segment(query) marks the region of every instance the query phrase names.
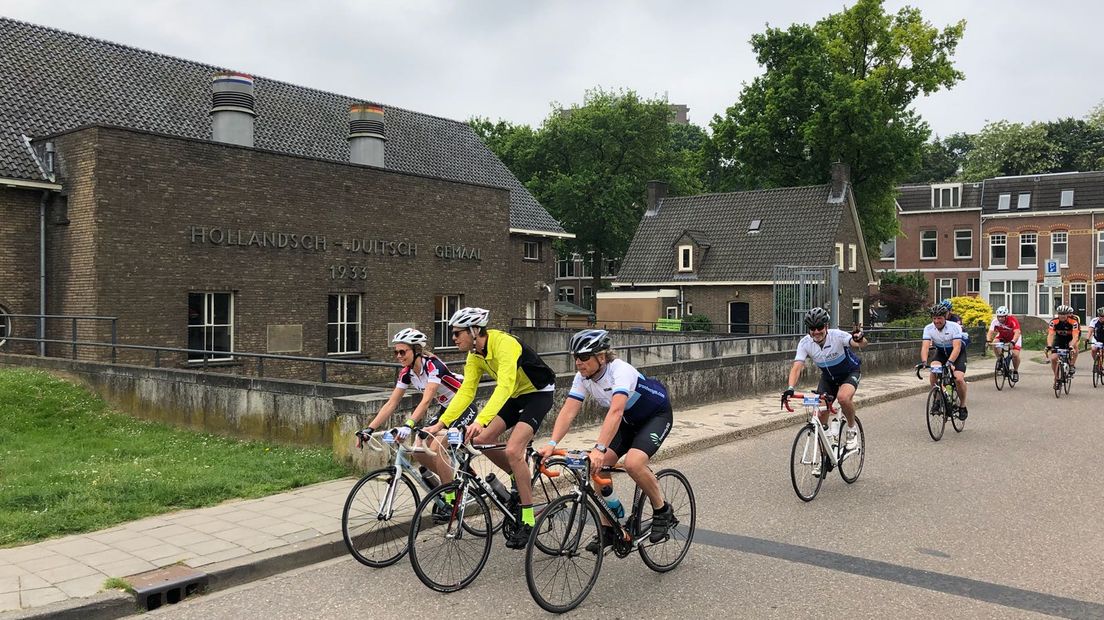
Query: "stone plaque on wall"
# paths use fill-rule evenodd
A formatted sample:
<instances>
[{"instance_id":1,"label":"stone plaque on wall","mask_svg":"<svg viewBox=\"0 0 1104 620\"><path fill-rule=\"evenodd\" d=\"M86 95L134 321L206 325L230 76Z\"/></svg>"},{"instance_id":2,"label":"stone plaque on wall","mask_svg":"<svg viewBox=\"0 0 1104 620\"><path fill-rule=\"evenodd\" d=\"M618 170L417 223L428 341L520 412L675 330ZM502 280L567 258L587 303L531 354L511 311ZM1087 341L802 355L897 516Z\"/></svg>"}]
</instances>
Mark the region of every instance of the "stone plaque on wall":
<instances>
[{"instance_id":1,"label":"stone plaque on wall","mask_svg":"<svg viewBox=\"0 0 1104 620\"><path fill-rule=\"evenodd\" d=\"M303 335L302 325L267 325L267 353L295 353L302 352L303 348Z\"/></svg>"},{"instance_id":2,"label":"stone plaque on wall","mask_svg":"<svg viewBox=\"0 0 1104 620\"><path fill-rule=\"evenodd\" d=\"M411 322L398 322L394 323L387 323L386 341L389 345L392 337L398 332L406 328L417 328L415 323ZM432 337L428 332L426 335ZM421 330L424 334L424 330Z\"/></svg>"}]
</instances>

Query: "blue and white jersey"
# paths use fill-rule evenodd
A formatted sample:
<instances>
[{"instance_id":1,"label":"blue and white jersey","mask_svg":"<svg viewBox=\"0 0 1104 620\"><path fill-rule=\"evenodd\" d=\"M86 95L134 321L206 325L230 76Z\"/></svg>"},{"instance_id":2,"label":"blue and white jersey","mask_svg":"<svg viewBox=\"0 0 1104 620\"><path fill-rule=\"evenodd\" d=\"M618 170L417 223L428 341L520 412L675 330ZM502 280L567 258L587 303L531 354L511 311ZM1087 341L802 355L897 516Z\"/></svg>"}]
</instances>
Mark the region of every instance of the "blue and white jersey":
<instances>
[{"instance_id":1,"label":"blue and white jersey","mask_svg":"<svg viewBox=\"0 0 1104 620\"><path fill-rule=\"evenodd\" d=\"M965 343L964 333L959 324L948 320L946 321L942 330L937 329L933 323L929 323L924 329L922 339L930 342L935 346L941 349L949 350L953 348L953 341L957 339Z\"/></svg>"},{"instance_id":2,"label":"blue and white jersey","mask_svg":"<svg viewBox=\"0 0 1104 620\"><path fill-rule=\"evenodd\" d=\"M635 424L646 421L670 407L666 387L658 380L645 377L631 365L619 358L608 363L601 375L593 379L587 379L577 372L568 396L582 402L589 394L601 407L608 408L614 394L625 394L628 398L622 420Z\"/></svg>"},{"instance_id":3,"label":"blue and white jersey","mask_svg":"<svg viewBox=\"0 0 1104 620\"><path fill-rule=\"evenodd\" d=\"M810 357L825 376L835 381L844 379L861 366L861 361L851 348L850 343L853 337L850 333L836 329L828 329L823 344L819 344L809 335L804 336L799 342L794 361L803 362Z\"/></svg>"}]
</instances>

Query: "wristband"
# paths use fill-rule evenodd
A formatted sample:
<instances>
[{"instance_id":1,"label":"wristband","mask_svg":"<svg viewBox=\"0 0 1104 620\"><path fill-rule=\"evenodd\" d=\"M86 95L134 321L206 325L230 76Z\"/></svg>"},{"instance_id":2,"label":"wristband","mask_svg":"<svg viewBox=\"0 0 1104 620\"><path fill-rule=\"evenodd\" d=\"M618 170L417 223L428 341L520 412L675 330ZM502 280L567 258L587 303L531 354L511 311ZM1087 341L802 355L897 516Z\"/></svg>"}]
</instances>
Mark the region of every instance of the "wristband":
<instances>
[{"instance_id":1,"label":"wristband","mask_svg":"<svg viewBox=\"0 0 1104 620\"><path fill-rule=\"evenodd\" d=\"M547 443L549 445L553 447L554 447L558 444L557 443L555 440L549 439Z\"/></svg>"},{"instance_id":2,"label":"wristband","mask_svg":"<svg viewBox=\"0 0 1104 620\"><path fill-rule=\"evenodd\" d=\"M415 420L412 418L408 418L405 423L405 425L411 428L414 428L416 424Z\"/></svg>"},{"instance_id":3,"label":"wristband","mask_svg":"<svg viewBox=\"0 0 1104 620\"><path fill-rule=\"evenodd\" d=\"M792 385L791 385L787 387L787 390L796 390L796 387Z\"/></svg>"}]
</instances>

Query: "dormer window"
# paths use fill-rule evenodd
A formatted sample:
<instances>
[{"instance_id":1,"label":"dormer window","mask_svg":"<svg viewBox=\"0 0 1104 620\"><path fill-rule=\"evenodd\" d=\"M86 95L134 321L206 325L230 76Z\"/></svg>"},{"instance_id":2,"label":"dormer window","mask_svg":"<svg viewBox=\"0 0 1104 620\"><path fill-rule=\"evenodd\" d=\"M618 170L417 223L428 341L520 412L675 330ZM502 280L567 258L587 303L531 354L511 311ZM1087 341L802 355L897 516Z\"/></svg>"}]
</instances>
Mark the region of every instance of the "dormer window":
<instances>
[{"instance_id":1,"label":"dormer window","mask_svg":"<svg viewBox=\"0 0 1104 620\"><path fill-rule=\"evenodd\" d=\"M946 184L932 185L932 208L956 208L961 206L962 183Z\"/></svg>"},{"instance_id":2,"label":"dormer window","mask_svg":"<svg viewBox=\"0 0 1104 620\"><path fill-rule=\"evenodd\" d=\"M678 271L683 272L693 271L693 245L680 245L678 248Z\"/></svg>"},{"instance_id":3,"label":"dormer window","mask_svg":"<svg viewBox=\"0 0 1104 620\"><path fill-rule=\"evenodd\" d=\"M748 230L748 234L755 234L760 232L761 219L753 219L749 224Z\"/></svg>"},{"instance_id":4,"label":"dormer window","mask_svg":"<svg viewBox=\"0 0 1104 620\"><path fill-rule=\"evenodd\" d=\"M1061 192L1060 207L1069 207L1073 206L1074 200L1074 190L1070 189L1071 190L1062 190Z\"/></svg>"}]
</instances>

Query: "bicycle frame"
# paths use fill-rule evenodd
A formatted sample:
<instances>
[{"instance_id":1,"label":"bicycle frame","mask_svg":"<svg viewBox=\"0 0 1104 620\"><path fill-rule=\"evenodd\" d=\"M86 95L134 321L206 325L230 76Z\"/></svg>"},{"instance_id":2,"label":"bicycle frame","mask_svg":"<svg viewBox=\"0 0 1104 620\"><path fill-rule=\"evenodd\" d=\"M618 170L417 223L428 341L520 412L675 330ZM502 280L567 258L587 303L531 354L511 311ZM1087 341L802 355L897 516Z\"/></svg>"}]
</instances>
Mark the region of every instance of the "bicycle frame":
<instances>
[{"instance_id":1,"label":"bicycle frame","mask_svg":"<svg viewBox=\"0 0 1104 620\"><path fill-rule=\"evenodd\" d=\"M827 470L831 470L837 467L845 459L858 452L853 450L844 454L843 449L845 442L840 440L838 434L836 445L832 445L830 438L820 422L819 415L822 411L828 411L830 415L829 420L829 425L838 421L840 425L840 433L843 434L844 422L844 417L841 411L835 406L834 399L827 395L811 392L809 393L794 393L793 398L802 398L802 404L809 416L809 424L813 426L818 442L829 460ZM815 454L810 454L813 445L807 443L802 452L802 463L813 463ZM788 398L783 398L783 405L790 412L795 411L790 407Z\"/></svg>"},{"instance_id":2,"label":"bicycle frame","mask_svg":"<svg viewBox=\"0 0 1104 620\"><path fill-rule=\"evenodd\" d=\"M1013 347L1011 343L1006 343L1002 341L994 341L992 345L996 352L1001 359L1002 369L1006 374L1010 374L1013 367Z\"/></svg>"},{"instance_id":3,"label":"bicycle frame","mask_svg":"<svg viewBox=\"0 0 1104 620\"><path fill-rule=\"evenodd\" d=\"M470 462L487 450L501 450L506 448L506 444L485 444L475 445L464 443L454 448L454 476L461 479L460 493L463 494L469 488L474 486L482 490L484 495L495 508L501 512L506 520L515 525L519 524L519 519L509 505L501 500L487 481L474 473L470 466ZM457 503L456 509L456 519L462 522L468 502L462 501ZM531 478L531 483L535 481L537 473L544 472L551 477L558 476L556 472L549 472L542 467L535 470ZM533 458L536 452L529 444L526 448L527 459Z\"/></svg>"},{"instance_id":4,"label":"bicycle frame","mask_svg":"<svg viewBox=\"0 0 1104 620\"><path fill-rule=\"evenodd\" d=\"M398 478L405 472L427 493L432 490L422 477L419 471L407 457L407 453L425 453L435 457L438 453L427 447L409 448L403 443L396 441L395 428L378 435L374 434L368 437L364 444L374 451L379 452L386 451L390 453L390 465L386 468L392 470L393 481L390 485L377 512L380 518L389 520L393 515L394 508L393 504ZM455 476L456 464L456 459L453 455L452 462ZM390 437L391 441L385 440L381 441L378 436ZM422 439L430 438L427 434Z\"/></svg>"}]
</instances>

